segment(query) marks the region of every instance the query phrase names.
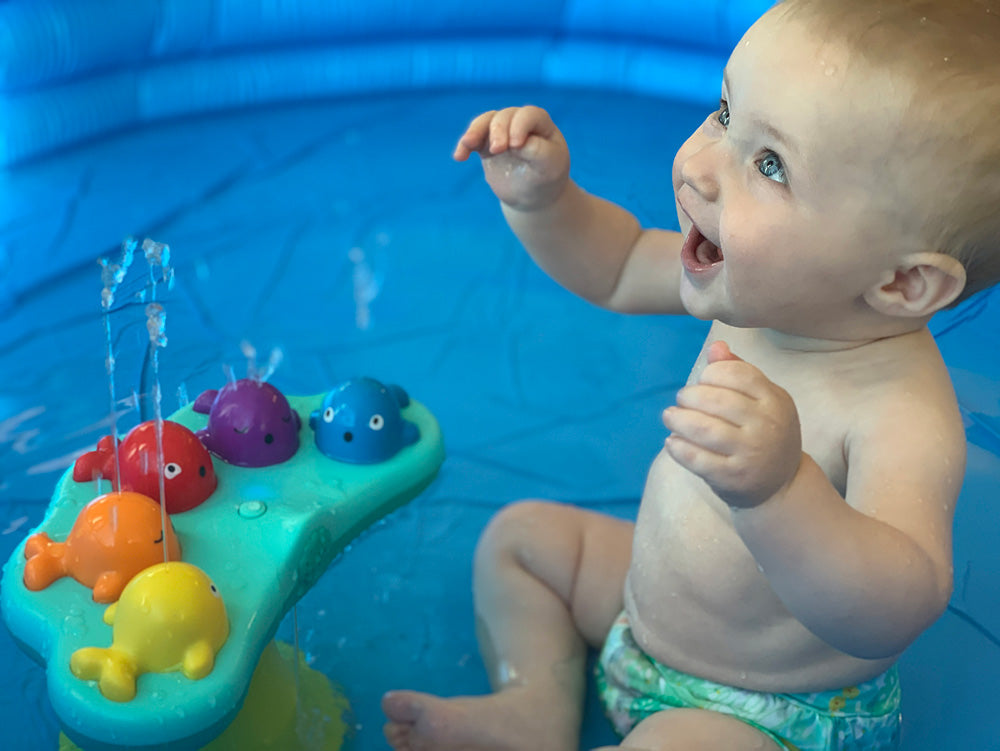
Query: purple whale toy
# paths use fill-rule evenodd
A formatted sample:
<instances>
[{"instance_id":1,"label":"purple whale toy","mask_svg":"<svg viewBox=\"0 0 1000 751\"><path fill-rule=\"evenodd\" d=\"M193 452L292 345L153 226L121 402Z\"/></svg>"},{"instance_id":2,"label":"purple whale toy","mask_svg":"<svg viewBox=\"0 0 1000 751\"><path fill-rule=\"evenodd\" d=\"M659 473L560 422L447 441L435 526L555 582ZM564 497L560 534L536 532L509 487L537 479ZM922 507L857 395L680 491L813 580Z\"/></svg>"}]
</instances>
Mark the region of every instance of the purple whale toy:
<instances>
[{"instance_id":1,"label":"purple whale toy","mask_svg":"<svg viewBox=\"0 0 1000 751\"><path fill-rule=\"evenodd\" d=\"M220 390L207 390L198 397L193 406L195 412L209 415L207 427L195 433L206 448L229 464L246 467L260 467L278 464L290 459L298 449L301 418L290 406L285 396L273 386L265 382L246 378L229 383Z\"/></svg>"}]
</instances>

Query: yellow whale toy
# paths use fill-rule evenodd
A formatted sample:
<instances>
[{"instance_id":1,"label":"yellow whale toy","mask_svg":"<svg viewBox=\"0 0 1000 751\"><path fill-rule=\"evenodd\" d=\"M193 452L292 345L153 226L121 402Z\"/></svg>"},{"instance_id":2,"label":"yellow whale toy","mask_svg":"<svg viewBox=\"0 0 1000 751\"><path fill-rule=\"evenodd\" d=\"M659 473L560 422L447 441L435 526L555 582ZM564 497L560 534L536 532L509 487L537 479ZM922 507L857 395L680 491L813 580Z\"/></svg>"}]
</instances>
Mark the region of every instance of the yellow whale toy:
<instances>
[{"instance_id":1,"label":"yellow whale toy","mask_svg":"<svg viewBox=\"0 0 1000 751\"><path fill-rule=\"evenodd\" d=\"M154 565L135 576L124 589L119 600L104 611L104 622L113 626L112 644L109 648L85 647L73 653L70 663L71 673L83 680L97 680L102 694L111 701L125 702L132 700L136 692L136 679L140 674L181 671L189 679L198 680L208 675L213 669L216 654L228 638L229 624L225 606L212 580L199 568L188 563L174 561Z\"/></svg>"}]
</instances>

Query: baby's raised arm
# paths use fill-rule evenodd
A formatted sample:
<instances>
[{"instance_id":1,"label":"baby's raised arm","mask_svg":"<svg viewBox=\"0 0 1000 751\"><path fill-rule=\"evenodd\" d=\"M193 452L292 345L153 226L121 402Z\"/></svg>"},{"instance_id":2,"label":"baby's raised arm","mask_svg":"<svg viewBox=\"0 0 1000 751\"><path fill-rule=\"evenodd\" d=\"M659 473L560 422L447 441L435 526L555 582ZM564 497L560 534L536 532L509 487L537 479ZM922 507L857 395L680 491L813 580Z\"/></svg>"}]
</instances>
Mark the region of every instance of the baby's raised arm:
<instances>
[{"instance_id":1,"label":"baby's raised arm","mask_svg":"<svg viewBox=\"0 0 1000 751\"><path fill-rule=\"evenodd\" d=\"M674 232L642 228L636 218L622 207L585 192L569 177L570 157L564 137L544 110L531 106L485 112L472 121L455 148L454 159L464 161L473 153L479 153L487 181L499 199L507 222L539 266L566 288L598 305L623 312L640 313L683 313L679 295L681 235Z\"/></svg>"}]
</instances>

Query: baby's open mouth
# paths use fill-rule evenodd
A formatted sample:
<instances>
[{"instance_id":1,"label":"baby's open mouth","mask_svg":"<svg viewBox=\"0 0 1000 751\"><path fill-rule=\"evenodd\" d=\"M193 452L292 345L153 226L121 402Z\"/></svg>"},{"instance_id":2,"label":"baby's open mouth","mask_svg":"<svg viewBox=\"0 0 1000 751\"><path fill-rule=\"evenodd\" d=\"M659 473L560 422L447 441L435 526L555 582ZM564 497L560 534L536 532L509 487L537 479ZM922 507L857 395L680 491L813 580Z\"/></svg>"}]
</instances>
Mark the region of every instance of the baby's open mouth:
<instances>
[{"instance_id":1,"label":"baby's open mouth","mask_svg":"<svg viewBox=\"0 0 1000 751\"><path fill-rule=\"evenodd\" d=\"M687 271L701 271L723 261L723 255L720 248L702 235L697 226L693 224L684 242L682 249L682 261Z\"/></svg>"}]
</instances>

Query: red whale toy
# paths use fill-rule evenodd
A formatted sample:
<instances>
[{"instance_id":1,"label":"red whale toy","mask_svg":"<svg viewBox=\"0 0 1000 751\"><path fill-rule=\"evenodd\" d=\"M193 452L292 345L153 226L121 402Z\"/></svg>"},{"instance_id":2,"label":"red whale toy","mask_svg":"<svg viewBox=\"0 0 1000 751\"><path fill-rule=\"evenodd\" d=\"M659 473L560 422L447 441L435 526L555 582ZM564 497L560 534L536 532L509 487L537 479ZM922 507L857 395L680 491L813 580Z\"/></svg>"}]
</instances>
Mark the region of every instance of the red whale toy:
<instances>
[{"instance_id":1,"label":"red whale toy","mask_svg":"<svg viewBox=\"0 0 1000 751\"><path fill-rule=\"evenodd\" d=\"M164 504L168 513L178 513L194 508L206 500L217 487L217 479L209 452L191 430L176 422L164 420L162 434L163 456ZM137 492L160 501L160 487L156 443L156 421L147 421L133 428L119 444L121 489ZM112 436L108 435L99 441L96 449L81 456L74 465L73 479L78 482L86 482L100 477L111 481L115 487L115 466Z\"/></svg>"}]
</instances>

